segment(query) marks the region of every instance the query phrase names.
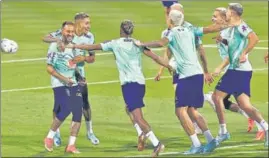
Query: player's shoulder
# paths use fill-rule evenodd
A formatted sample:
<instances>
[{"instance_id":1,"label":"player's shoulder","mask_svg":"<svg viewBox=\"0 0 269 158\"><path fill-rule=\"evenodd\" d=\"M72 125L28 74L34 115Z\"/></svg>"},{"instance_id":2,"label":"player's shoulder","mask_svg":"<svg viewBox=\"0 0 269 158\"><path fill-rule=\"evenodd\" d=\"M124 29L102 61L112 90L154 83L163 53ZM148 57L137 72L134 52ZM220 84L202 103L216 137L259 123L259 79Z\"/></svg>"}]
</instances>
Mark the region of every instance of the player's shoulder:
<instances>
[{"instance_id":1,"label":"player's shoulder","mask_svg":"<svg viewBox=\"0 0 269 158\"><path fill-rule=\"evenodd\" d=\"M168 34L170 34L172 30L173 29L166 28L168 29L163 30L161 36L162 38L166 36L168 36Z\"/></svg>"},{"instance_id":2,"label":"player's shoulder","mask_svg":"<svg viewBox=\"0 0 269 158\"><path fill-rule=\"evenodd\" d=\"M182 26L185 27L193 27L193 26L190 22L184 21Z\"/></svg>"},{"instance_id":3,"label":"player's shoulder","mask_svg":"<svg viewBox=\"0 0 269 158\"><path fill-rule=\"evenodd\" d=\"M251 29L249 25L244 21L243 20L240 24L240 25L237 26L238 29L242 31L247 31L245 30Z\"/></svg>"}]
</instances>

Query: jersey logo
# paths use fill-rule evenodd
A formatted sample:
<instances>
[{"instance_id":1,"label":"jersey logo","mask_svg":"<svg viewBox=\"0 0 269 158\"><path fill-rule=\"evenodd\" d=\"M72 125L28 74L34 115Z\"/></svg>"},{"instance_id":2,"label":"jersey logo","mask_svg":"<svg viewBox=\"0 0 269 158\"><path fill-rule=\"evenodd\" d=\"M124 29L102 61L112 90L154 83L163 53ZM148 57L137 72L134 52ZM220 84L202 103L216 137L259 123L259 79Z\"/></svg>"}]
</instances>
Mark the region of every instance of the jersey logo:
<instances>
[{"instance_id":1,"label":"jersey logo","mask_svg":"<svg viewBox=\"0 0 269 158\"><path fill-rule=\"evenodd\" d=\"M247 30L247 26L243 25L242 28L243 32Z\"/></svg>"},{"instance_id":2,"label":"jersey logo","mask_svg":"<svg viewBox=\"0 0 269 158\"><path fill-rule=\"evenodd\" d=\"M132 42L133 40L129 38L125 38L124 41L125 42Z\"/></svg>"}]
</instances>

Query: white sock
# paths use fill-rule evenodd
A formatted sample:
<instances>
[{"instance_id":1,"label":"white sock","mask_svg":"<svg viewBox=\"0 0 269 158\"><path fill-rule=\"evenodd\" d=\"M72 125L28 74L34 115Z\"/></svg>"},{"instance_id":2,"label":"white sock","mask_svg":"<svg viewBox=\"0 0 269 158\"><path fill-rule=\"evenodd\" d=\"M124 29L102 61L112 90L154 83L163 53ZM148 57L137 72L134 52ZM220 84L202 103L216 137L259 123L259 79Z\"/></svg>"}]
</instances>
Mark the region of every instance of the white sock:
<instances>
[{"instance_id":1,"label":"white sock","mask_svg":"<svg viewBox=\"0 0 269 158\"><path fill-rule=\"evenodd\" d=\"M140 136L142 134L142 130L141 129L137 123L136 122L134 126L137 132L138 136Z\"/></svg>"},{"instance_id":2,"label":"white sock","mask_svg":"<svg viewBox=\"0 0 269 158\"><path fill-rule=\"evenodd\" d=\"M205 137L206 138L208 143L210 143L214 138L211 133L210 130L208 130L203 133Z\"/></svg>"},{"instance_id":3,"label":"white sock","mask_svg":"<svg viewBox=\"0 0 269 158\"><path fill-rule=\"evenodd\" d=\"M258 130L259 131L263 131L264 130L259 123L255 121L256 126Z\"/></svg>"},{"instance_id":4,"label":"white sock","mask_svg":"<svg viewBox=\"0 0 269 158\"><path fill-rule=\"evenodd\" d=\"M238 114L239 113L246 117L246 118L250 118L249 117L243 110L239 108L238 110Z\"/></svg>"},{"instance_id":5,"label":"white sock","mask_svg":"<svg viewBox=\"0 0 269 158\"><path fill-rule=\"evenodd\" d=\"M194 147L200 147L201 145L201 144L197 136L197 134L194 134L190 136L192 143Z\"/></svg>"},{"instance_id":6,"label":"white sock","mask_svg":"<svg viewBox=\"0 0 269 158\"><path fill-rule=\"evenodd\" d=\"M50 131L48 133L47 138L54 138L54 137L56 133L56 132L50 129Z\"/></svg>"},{"instance_id":7,"label":"white sock","mask_svg":"<svg viewBox=\"0 0 269 158\"><path fill-rule=\"evenodd\" d=\"M59 127L56 131L57 134L60 135L60 130Z\"/></svg>"},{"instance_id":8,"label":"white sock","mask_svg":"<svg viewBox=\"0 0 269 158\"><path fill-rule=\"evenodd\" d=\"M146 138L147 136L148 138L152 143L155 148L159 143L159 141L155 135L152 131L149 132L146 134Z\"/></svg>"},{"instance_id":9,"label":"white sock","mask_svg":"<svg viewBox=\"0 0 269 158\"><path fill-rule=\"evenodd\" d=\"M92 125L92 121L85 121L86 127L87 132L90 134L94 133L93 132Z\"/></svg>"},{"instance_id":10,"label":"white sock","mask_svg":"<svg viewBox=\"0 0 269 158\"><path fill-rule=\"evenodd\" d=\"M224 134L228 133L227 132L226 124L220 124L219 127L219 135Z\"/></svg>"},{"instance_id":11,"label":"white sock","mask_svg":"<svg viewBox=\"0 0 269 158\"><path fill-rule=\"evenodd\" d=\"M74 145L76 140L76 137L75 136L71 136L69 137L69 141L68 145Z\"/></svg>"},{"instance_id":12,"label":"white sock","mask_svg":"<svg viewBox=\"0 0 269 158\"><path fill-rule=\"evenodd\" d=\"M263 119L260 123L261 127L266 131L268 130L268 123L264 120Z\"/></svg>"}]
</instances>

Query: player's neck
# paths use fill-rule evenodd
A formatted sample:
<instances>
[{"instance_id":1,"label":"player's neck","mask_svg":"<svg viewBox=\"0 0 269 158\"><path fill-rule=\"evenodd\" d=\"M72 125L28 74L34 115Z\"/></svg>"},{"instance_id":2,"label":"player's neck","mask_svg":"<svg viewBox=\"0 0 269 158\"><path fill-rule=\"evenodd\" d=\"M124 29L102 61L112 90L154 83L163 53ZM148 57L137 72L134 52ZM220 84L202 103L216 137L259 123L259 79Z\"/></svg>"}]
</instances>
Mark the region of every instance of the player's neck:
<instances>
[{"instance_id":1,"label":"player's neck","mask_svg":"<svg viewBox=\"0 0 269 158\"><path fill-rule=\"evenodd\" d=\"M123 37L126 38L131 37L131 35L127 35L123 33L121 33L120 36L122 39Z\"/></svg>"},{"instance_id":2,"label":"player's neck","mask_svg":"<svg viewBox=\"0 0 269 158\"><path fill-rule=\"evenodd\" d=\"M231 24L236 26L241 24L242 20L240 17L232 17L230 23Z\"/></svg>"}]
</instances>

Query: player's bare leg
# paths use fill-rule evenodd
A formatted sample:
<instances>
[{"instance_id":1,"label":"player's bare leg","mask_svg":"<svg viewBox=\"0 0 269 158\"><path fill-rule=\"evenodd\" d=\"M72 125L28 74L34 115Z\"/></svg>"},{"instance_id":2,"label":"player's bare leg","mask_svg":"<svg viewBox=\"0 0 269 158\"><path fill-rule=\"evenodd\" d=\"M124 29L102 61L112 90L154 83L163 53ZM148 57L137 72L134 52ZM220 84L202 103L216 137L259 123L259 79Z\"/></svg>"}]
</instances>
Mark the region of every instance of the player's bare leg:
<instances>
[{"instance_id":1,"label":"player's bare leg","mask_svg":"<svg viewBox=\"0 0 269 158\"><path fill-rule=\"evenodd\" d=\"M217 139L219 143L226 140L230 139L230 135L227 130L226 125L224 113L224 99L227 95L227 93L222 92L216 89L212 96L213 98L213 100L216 106L216 112L218 117L219 123L219 132L217 138Z\"/></svg>"},{"instance_id":2,"label":"player's bare leg","mask_svg":"<svg viewBox=\"0 0 269 158\"><path fill-rule=\"evenodd\" d=\"M201 153L203 150L203 148L201 144L199 139L198 138L196 133L195 132L194 126L190 117L189 116L187 111L188 107L187 106L185 107L177 107L176 110L176 115L178 118L183 128L187 134L190 138L192 142L192 146L190 150L184 153L187 154L194 154Z\"/></svg>"},{"instance_id":3,"label":"player's bare leg","mask_svg":"<svg viewBox=\"0 0 269 158\"><path fill-rule=\"evenodd\" d=\"M92 119L92 113L90 104L88 98L88 89L87 84L83 84L85 85L80 85L81 93L82 91L83 107L83 112L82 110L85 120L85 121L87 133L86 137L90 140L93 145L97 145L101 142L99 140L95 135L93 130Z\"/></svg>"},{"instance_id":4,"label":"player's bare leg","mask_svg":"<svg viewBox=\"0 0 269 158\"><path fill-rule=\"evenodd\" d=\"M138 143L137 147L138 151L140 151L144 150L146 141L146 137L144 133L142 131L138 124L136 123L132 114L132 113L129 112L127 106L126 106L125 110L127 115L128 115L131 121L137 132L138 136Z\"/></svg>"},{"instance_id":5,"label":"player's bare leg","mask_svg":"<svg viewBox=\"0 0 269 158\"><path fill-rule=\"evenodd\" d=\"M189 116L193 119L191 120L195 120L202 131L207 141L207 143L204 148L203 151L205 153L212 152L218 145L218 143L216 139L215 140L211 133L206 122L206 121L203 116L199 113L197 109L193 107L189 107L188 110L187 109Z\"/></svg>"},{"instance_id":6,"label":"player's bare leg","mask_svg":"<svg viewBox=\"0 0 269 158\"><path fill-rule=\"evenodd\" d=\"M261 115L261 114L257 109L253 107L250 101L250 100L249 96L244 93L243 93L236 98L238 103L239 103L240 108L246 112L250 118L254 120L259 123L260 123L261 127L264 129L265 133L265 146L268 147L268 124Z\"/></svg>"},{"instance_id":7,"label":"player's bare leg","mask_svg":"<svg viewBox=\"0 0 269 158\"><path fill-rule=\"evenodd\" d=\"M57 129L59 128L62 123L62 121L61 121L56 117L54 118L49 131L47 136L44 140L44 142L46 150L50 152L53 151L53 141L56 134Z\"/></svg>"},{"instance_id":8,"label":"player's bare leg","mask_svg":"<svg viewBox=\"0 0 269 158\"><path fill-rule=\"evenodd\" d=\"M160 142L151 129L147 121L143 118L143 114L141 108L137 108L131 112L136 123L139 125L146 137L147 138L151 141L154 147L154 150L152 154L152 157L155 157L159 155L159 153L163 151L164 149L164 145L160 143Z\"/></svg>"},{"instance_id":9,"label":"player's bare leg","mask_svg":"<svg viewBox=\"0 0 269 158\"><path fill-rule=\"evenodd\" d=\"M81 123L79 122L74 122L74 120L71 124L70 131L70 135L68 144L65 149L65 152L69 153L73 153L76 154L81 153L76 149L75 145L75 142L79 132L81 125Z\"/></svg>"},{"instance_id":10,"label":"player's bare leg","mask_svg":"<svg viewBox=\"0 0 269 158\"><path fill-rule=\"evenodd\" d=\"M61 145L61 139L60 130L58 127L55 134L53 141L54 139L54 144L57 148L58 147ZM53 110L53 121L56 117L56 114Z\"/></svg>"}]
</instances>

